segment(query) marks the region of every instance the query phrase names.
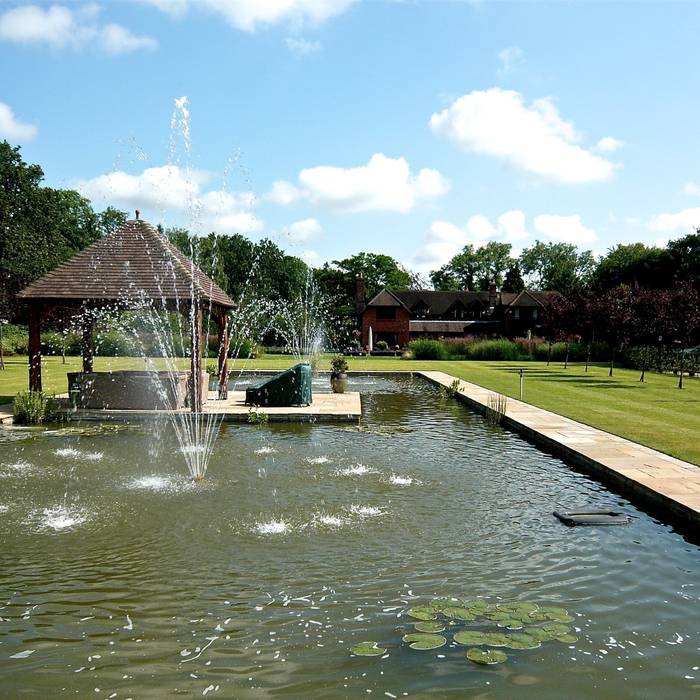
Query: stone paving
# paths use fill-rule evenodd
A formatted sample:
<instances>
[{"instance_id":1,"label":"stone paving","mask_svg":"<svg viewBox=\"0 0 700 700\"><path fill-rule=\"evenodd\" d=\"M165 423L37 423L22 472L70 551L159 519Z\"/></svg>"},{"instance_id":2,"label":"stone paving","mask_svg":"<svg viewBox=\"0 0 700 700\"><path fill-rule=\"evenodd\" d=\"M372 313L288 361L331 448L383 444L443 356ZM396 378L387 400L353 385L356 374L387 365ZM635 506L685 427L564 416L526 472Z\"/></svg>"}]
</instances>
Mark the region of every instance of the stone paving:
<instances>
[{"instance_id":1,"label":"stone paving","mask_svg":"<svg viewBox=\"0 0 700 700\"><path fill-rule=\"evenodd\" d=\"M339 394L315 392L310 406L275 407L257 407L255 412L267 414L270 422L358 422L361 417L361 402L360 393L350 392ZM251 406L245 405L245 391L240 391L229 392L227 400L217 400L215 392L209 392L208 400L204 407L204 413L223 413L223 422L247 422ZM142 420L152 418L168 412L160 410L139 410L81 409L71 414L72 419L95 420ZM188 409L178 411L186 413Z\"/></svg>"},{"instance_id":2,"label":"stone paving","mask_svg":"<svg viewBox=\"0 0 700 700\"><path fill-rule=\"evenodd\" d=\"M506 413L503 424L572 464L641 497L648 502L670 512L677 518L697 525L700 521L700 467L675 458L639 444L520 401L508 397ZM480 412L485 412L489 398L495 392L460 379L459 398ZM437 385L449 387L456 378L441 371L423 371L416 373Z\"/></svg>"}]
</instances>

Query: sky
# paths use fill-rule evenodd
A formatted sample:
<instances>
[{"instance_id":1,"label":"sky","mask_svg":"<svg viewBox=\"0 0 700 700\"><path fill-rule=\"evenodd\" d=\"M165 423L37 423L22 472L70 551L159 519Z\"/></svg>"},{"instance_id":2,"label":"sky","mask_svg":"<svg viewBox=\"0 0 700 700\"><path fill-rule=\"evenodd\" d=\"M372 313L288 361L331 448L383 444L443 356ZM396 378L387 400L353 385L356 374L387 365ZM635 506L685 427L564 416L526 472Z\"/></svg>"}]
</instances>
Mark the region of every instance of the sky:
<instances>
[{"instance_id":1,"label":"sky","mask_svg":"<svg viewBox=\"0 0 700 700\"><path fill-rule=\"evenodd\" d=\"M26 161L42 165L49 186L78 188L99 210L110 204L166 226L182 225L197 233L242 233L255 240L268 236L314 266L362 251L390 254L406 266L424 274L443 265L468 242L480 246L491 239L511 243L516 254L537 240L570 242L601 255L614 244L640 241L659 246L700 226L700 41L700 2L534 2L383 0L154 0L34 3L0 0L0 137L20 146Z\"/></svg>"}]
</instances>

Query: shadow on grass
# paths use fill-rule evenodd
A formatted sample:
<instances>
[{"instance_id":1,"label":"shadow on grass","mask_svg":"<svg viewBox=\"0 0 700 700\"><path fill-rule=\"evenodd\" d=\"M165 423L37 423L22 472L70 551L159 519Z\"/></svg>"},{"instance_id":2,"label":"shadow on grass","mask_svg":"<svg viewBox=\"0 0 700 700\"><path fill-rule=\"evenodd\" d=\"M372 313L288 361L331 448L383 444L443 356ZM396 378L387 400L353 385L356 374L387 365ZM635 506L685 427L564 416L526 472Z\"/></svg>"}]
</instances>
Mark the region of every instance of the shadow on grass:
<instances>
[{"instance_id":1,"label":"shadow on grass","mask_svg":"<svg viewBox=\"0 0 700 700\"><path fill-rule=\"evenodd\" d=\"M3 405L12 403L14 399L14 395L0 395L0 405Z\"/></svg>"}]
</instances>

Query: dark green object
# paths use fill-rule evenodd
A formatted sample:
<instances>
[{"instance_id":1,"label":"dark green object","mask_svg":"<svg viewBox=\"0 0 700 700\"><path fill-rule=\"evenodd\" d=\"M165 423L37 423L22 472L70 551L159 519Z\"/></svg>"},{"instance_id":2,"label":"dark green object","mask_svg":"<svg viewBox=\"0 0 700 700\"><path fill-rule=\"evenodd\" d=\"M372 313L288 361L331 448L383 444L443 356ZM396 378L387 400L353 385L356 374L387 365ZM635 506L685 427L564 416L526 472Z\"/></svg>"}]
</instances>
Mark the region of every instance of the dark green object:
<instances>
[{"instance_id":1,"label":"dark green object","mask_svg":"<svg viewBox=\"0 0 700 700\"><path fill-rule=\"evenodd\" d=\"M246 404L264 407L305 406L312 404L312 373L311 366L306 363L299 363L293 367L260 383L248 387L246 391Z\"/></svg>"}]
</instances>

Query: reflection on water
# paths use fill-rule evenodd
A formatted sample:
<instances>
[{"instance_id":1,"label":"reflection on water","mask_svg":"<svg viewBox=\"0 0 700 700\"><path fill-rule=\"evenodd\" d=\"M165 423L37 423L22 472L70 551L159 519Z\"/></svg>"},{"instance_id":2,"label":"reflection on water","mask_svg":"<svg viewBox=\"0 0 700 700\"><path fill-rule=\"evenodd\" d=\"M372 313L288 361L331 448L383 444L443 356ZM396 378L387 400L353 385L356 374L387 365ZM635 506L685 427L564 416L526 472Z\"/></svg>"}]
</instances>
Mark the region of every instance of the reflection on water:
<instances>
[{"instance_id":1,"label":"reflection on water","mask_svg":"<svg viewBox=\"0 0 700 700\"><path fill-rule=\"evenodd\" d=\"M0 696L14 699L30 688L36 697L108 697L343 698L372 697L503 698L688 698L700 693L700 550L620 497L504 430L490 428L458 403L440 401L436 391L420 381L359 378L350 388L363 391L364 430L317 424L223 425L204 483L193 485L167 425L123 432L0 431ZM507 664L482 668L465 660L465 648L452 644L433 651L413 651L399 641L412 626L404 611L437 595L544 601L574 611L578 642L510 652ZM632 515L629 527L566 529L550 513L579 507L612 508ZM388 651L383 657L352 657L351 646L372 639Z\"/></svg>"}]
</instances>

